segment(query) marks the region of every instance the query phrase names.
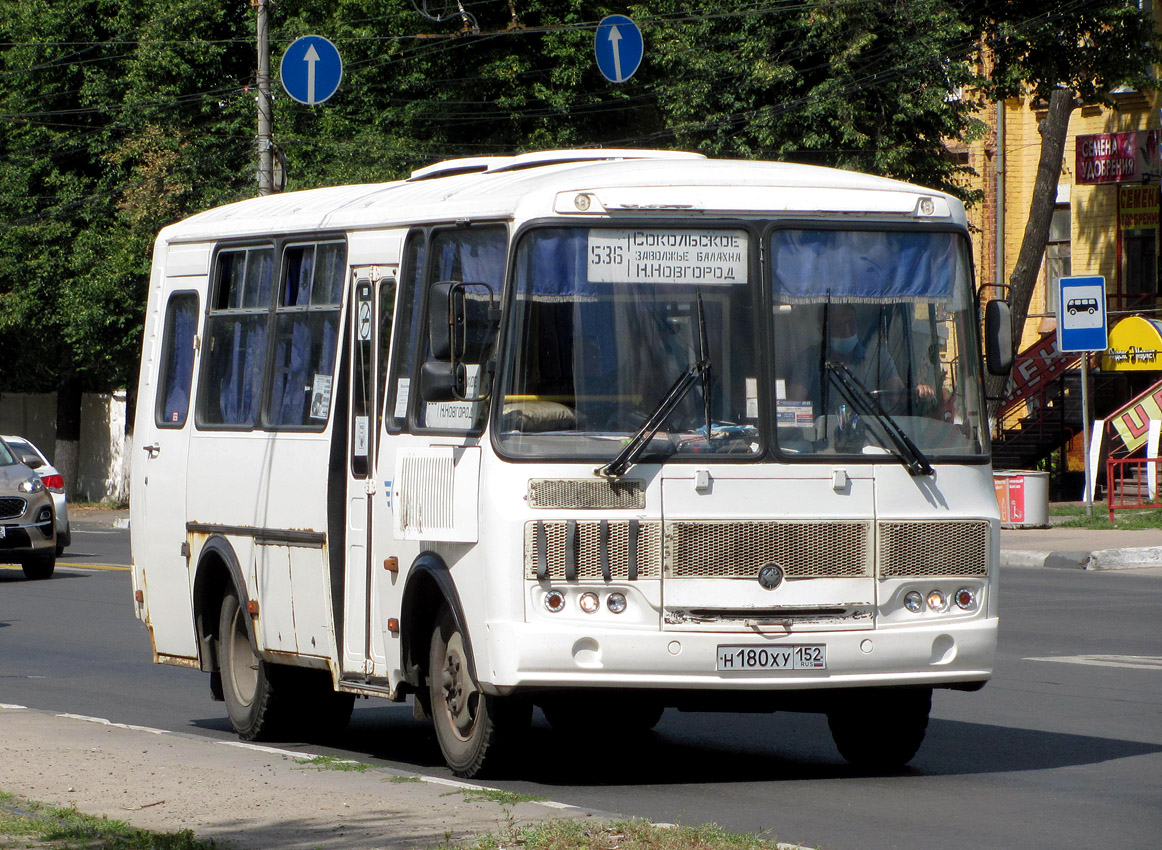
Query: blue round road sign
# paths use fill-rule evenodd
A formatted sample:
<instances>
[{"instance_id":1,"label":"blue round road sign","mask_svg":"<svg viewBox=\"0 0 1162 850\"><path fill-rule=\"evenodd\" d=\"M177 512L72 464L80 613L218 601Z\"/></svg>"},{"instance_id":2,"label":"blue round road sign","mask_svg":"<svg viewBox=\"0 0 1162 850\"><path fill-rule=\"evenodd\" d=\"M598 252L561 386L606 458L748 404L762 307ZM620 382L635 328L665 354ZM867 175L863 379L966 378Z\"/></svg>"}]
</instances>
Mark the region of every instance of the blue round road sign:
<instances>
[{"instance_id":1,"label":"blue round road sign","mask_svg":"<svg viewBox=\"0 0 1162 850\"><path fill-rule=\"evenodd\" d=\"M342 62L337 49L328 39L314 34L299 38L288 47L281 60L280 75L283 86L289 96L296 101L308 105L315 105L325 102L337 91L342 77Z\"/></svg>"},{"instance_id":2,"label":"blue round road sign","mask_svg":"<svg viewBox=\"0 0 1162 850\"><path fill-rule=\"evenodd\" d=\"M612 15L606 17L599 23L595 38L595 52L598 68L606 79L614 83L622 83L629 79L639 67L644 53L644 46L641 31L630 18L620 15Z\"/></svg>"}]
</instances>

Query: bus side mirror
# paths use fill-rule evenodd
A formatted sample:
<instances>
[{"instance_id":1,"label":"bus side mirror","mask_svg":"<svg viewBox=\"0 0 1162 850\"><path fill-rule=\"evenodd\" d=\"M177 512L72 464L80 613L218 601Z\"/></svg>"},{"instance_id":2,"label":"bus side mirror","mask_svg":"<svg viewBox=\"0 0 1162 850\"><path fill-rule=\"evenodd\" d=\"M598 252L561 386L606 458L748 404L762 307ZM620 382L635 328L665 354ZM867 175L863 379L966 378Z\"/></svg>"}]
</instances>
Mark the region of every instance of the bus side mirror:
<instances>
[{"instance_id":1,"label":"bus side mirror","mask_svg":"<svg viewBox=\"0 0 1162 850\"><path fill-rule=\"evenodd\" d=\"M428 314L431 355L435 360L446 361L455 360L462 351L455 351L458 340L462 340L464 324L464 302L463 287L452 281L442 281L432 285L429 294Z\"/></svg>"},{"instance_id":2,"label":"bus side mirror","mask_svg":"<svg viewBox=\"0 0 1162 850\"><path fill-rule=\"evenodd\" d=\"M429 360L422 365L420 376L420 388L421 398L426 402L463 401L467 395L467 370L463 363L453 363L449 361Z\"/></svg>"},{"instance_id":3,"label":"bus side mirror","mask_svg":"<svg viewBox=\"0 0 1162 850\"><path fill-rule=\"evenodd\" d=\"M1011 308L1008 302L994 299L987 302L985 306L985 351L987 368L990 374L1000 376L1009 374L1013 364L1013 334Z\"/></svg>"}]
</instances>

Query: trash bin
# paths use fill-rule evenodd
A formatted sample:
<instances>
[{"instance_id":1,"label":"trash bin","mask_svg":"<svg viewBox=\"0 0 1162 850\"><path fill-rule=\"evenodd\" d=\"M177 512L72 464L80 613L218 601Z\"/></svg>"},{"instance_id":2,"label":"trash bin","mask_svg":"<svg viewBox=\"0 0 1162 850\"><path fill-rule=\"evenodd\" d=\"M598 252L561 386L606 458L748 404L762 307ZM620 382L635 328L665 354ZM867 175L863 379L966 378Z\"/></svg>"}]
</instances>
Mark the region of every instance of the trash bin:
<instances>
[{"instance_id":1,"label":"trash bin","mask_svg":"<svg viewBox=\"0 0 1162 850\"><path fill-rule=\"evenodd\" d=\"M1010 472L994 472L994 484L1001 516L1001 524L1003 528L1049 528L1048 511L1048 472L1038 471L1012 471Z\"/></svg>"}]
</instances>

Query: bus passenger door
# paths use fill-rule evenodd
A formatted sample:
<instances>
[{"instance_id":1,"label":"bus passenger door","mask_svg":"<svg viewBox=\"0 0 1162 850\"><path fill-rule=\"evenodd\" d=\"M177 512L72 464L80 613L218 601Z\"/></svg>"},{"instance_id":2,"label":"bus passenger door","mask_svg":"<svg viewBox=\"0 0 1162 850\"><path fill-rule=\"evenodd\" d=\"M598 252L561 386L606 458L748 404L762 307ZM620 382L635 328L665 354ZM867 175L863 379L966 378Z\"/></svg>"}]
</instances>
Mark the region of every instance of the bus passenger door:
<instances>
[{"instance_id":1,"label":"bus passenger door","mask_svg":"<svg viewBox=\"0 0 1162 850\"><path fill-rule=\"evenodd\" d=\"M186 467L192 421L190 401L197 357L196 339L201 310L198 291L205 289L206 276L195 278L166 278L166 290L171 293L164 305L160 344L154 348L156 361L145 365L153 384L152 409L137 418L138 455L133 462L143 464L138 516L134 518L135 533L144 539L143 554L135 553L136 568L140 570L139 589L143 590L146 609L141 616L149 627L156 654L197 658L198 650L194 632L186 526ZM163 612L161 616L150 617L150 608Z\"/></svg>"},{"instance_id":2,"label":"bus passenger door","mask_svg":"<svg viewBox=\"0 0 1162 850\"><path fill-rule=\"evenodd\" d=\"M365 682L385 679L387 674L381 631L372 626L379 618L374 589L375 575L371 537L377 482L374 466L379 421L376 412L381 406L382 387L376 376L384 371L380 359L390 337L395 288L395 271L391 266L354 268L349 327L349 371L347 431L347 474L342 652L343 678ZM380 298L388 294L385 305Z\"/></svg>"}]
</instances>

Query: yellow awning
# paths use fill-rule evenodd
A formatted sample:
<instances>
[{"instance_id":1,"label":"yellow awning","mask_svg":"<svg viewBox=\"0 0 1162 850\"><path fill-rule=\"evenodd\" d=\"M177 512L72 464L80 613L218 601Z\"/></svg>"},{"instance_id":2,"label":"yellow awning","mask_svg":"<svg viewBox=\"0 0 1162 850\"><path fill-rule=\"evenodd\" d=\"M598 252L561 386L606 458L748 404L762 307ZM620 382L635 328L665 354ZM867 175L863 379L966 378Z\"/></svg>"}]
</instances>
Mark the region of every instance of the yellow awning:
<instances>
[{"instance_id":1,"label":"yellow awning","mask_svg":"<svg viewBox=\"0 0 1162 850\"><path fill-rule=\"evenodd\" d=\"M1120 320L1108 333L1108 348L1102 358L1102 369L1108 371L1162 371L1162 322L1138 316L1130 316Z\"/></svg>"}]
</instances>

